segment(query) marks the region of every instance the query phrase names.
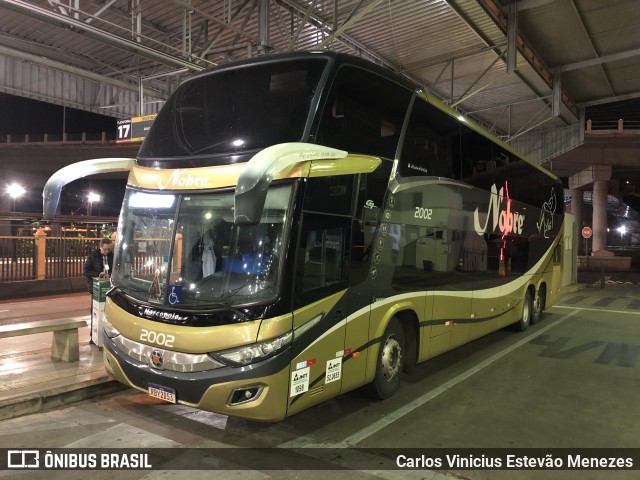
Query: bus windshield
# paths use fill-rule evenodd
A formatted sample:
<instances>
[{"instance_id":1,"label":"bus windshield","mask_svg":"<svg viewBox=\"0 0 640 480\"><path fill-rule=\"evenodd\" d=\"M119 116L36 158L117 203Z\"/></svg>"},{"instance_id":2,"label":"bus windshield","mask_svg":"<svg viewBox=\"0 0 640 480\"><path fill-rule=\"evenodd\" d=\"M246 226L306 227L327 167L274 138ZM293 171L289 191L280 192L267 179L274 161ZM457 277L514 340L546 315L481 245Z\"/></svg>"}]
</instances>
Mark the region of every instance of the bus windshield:
<instances>
[{"instance_id":1,"label":"bus windshield","mask_svg":"<svg viewBox=\"0 0 640 480\"><path fill-rule=\"evenodd\" d=\"M327 60L319 58L307 58L294 61L269 62L233 69L222 70L200 75L183 83L169 99L155 120L137 158L163 158L221 154L260 149L276 144L301 140L313 97Z\"/></svg>"},{"instance_id":2,"label":"bus windshield","mask_svg":"<svg viewBox=\"0 0 640 480\"><path fill-rule=\"evenodd\" d=\"M249 226L236 226L233 221L234 194L232 190L209 193L150 193L127 188L118 236L116 258L112 279L114 285L135 299L159 304L207 307L222 303L228 306L268 301L276 297L280 267L284 246L284 234L292 188L291 184L272 185L268 193L260 223Z\"/></svg>"}]
</instances>

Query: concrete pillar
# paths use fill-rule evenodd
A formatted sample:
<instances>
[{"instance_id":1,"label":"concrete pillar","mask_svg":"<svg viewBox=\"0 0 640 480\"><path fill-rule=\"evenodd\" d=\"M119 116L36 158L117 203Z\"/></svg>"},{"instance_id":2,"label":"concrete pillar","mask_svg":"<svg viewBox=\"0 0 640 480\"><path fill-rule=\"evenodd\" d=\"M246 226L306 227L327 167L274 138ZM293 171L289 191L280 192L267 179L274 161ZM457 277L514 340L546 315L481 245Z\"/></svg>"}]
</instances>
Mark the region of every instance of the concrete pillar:
<instances>
[{"instance_id":1,"label":"concrete pillar","mask_svg":"<svg viewBox=\"0 0 640 480\"><path fill-rule=\"evenodd\" d=\"M570 192L571 197L570 212L575 218L575 223L578 227L579 231L583 225L582 213L583 207L583 189L571 189Z\"/></svg>"},{"instance_id":2,"label":"concrete pillar","mask_svg":"<svg viewBox=\"0 0 640 480\"><path fill-rule=\"evenodd\" d=\"M607 231L607 200L609 180L611 179L612 169L611 165L591 165L591 166L573 175L569 179L569 187L572 192L578 189L593 185L592 195L593 209L593 215L591 225L593 232L592 253L596 253L601 250L606 255Z\"/></svg>"},{"instance_id":3,"label":"concrete pillar","mask_svg":"<svg viewBox=\"0 0 640 480\"><path fill-rule=\"evenodd\" d=\"M573 217L573 221L576 227L578 232L580 232L583 226L583 189L575 188L570 190L571 201L570 204L570 213ZM581 250L585 248L584 244L582 242L578 244L579 248L575 253L576 255L580 253ZM586 252L582 252L582 254L586 254Z\"/></svg>"},{"instance_id":4,"label":"concrete pillar","mask_svg":"<svg viewBox=\"0 0 640 480\"><path fill-rule=\"evenodd\" d=\"M593 191L592 195L593 207L593 237L592 250L594 253L606 249L607 243L607 208L608 180L595 180L593 183Z\"/></svg>"},{"instance_id":5,"label":"concrete pillar","mask_svg":"<svg viewBox=\"0 0 640 480\"><path fill-rule=\"evenodd\" d=\"M42 228L38 228L34 235L35 239L35 253L34 258L35 264L34 275L36 279L40 280L44 280L46 277L46 239L47 235L45 230Z\"/></svg>"}]
</instances>

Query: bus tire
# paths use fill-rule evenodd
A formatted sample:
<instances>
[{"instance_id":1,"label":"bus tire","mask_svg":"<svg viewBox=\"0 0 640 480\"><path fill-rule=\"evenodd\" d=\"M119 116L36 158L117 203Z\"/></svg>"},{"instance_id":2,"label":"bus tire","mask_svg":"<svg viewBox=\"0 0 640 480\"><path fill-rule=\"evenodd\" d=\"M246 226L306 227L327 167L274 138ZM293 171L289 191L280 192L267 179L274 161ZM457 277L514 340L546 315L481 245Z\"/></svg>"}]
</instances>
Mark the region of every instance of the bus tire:
<instances>
[{"instance_id":1,"label":"bus tire","mask_svg":"<svg viewBox=\"0 0 640 480\"><path fill-rule=\"evenodd\" d=\"M390 397L399 389L400 385L401 376L403 369L405 351L404 334L402 326L397 318L393 317L390 321L385 330L379 350L375 377L371 385L371 389L374 396L380 399L385 399Z\"/></svg>"},{"instance_id":2,"label":"bus tire","mask_svg":"<svg viewBox=\"0 0 640 480\"><path fill-rule=\"evenodd\" d=\"M544 311L546 299L546 289L543 284L539 289L537 293L533 302L533 307L531 319L531 324L537 324L541 319Z\"/></svg>"},{"instance_id":3,"label":"bus tire","mask_svg":"<svg viewBox=\"0 0 640 480\"><path fill-rule=\"evenodd\" d=\"M523 306L522 315L520 320L513 325L517 331L522 331L526 330L529 325L531 321L533 309L533 304L531 296L531 291L528 289L525 294L523 301Z\"/></svg>"}]
</instances>

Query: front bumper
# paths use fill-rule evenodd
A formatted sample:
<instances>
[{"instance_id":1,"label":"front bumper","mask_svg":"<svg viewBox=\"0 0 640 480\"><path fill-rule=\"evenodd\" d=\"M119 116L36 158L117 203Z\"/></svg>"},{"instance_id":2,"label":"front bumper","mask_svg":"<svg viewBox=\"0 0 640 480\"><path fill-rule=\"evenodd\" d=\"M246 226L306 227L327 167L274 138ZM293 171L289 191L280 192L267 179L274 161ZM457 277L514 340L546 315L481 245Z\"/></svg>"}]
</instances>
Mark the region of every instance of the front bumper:
<instances>
[{"instance_id":1,"label":"front bumper","mask_svg":"<svg viewBox=\"0 0 640 480\"><path fill-rule=\"evenodd\" d=\"M149 383L160 385L175 390L177 403L209 411L261 421L279 421L286 417L289 382L290 348L274 356L256 364L238 368L226 367L196 372L180 372L153 368L150 363L145 363L124 354L112 340L105 336L104 343L104 362L107 370L117 381L147 393ZM260 394L250 401L231 405L232 394L237 390L260 386Z\"/></svg>"}]
</instances>

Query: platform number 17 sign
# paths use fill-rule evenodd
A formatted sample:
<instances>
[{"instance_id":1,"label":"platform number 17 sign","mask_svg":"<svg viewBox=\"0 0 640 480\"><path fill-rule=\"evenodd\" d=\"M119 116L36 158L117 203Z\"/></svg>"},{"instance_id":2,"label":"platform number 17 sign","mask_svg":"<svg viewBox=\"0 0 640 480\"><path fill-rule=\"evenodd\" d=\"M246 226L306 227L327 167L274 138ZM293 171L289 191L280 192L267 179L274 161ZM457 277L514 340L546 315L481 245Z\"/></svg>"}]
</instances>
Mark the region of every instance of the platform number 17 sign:
<instances>
[{"instance_id":1,"label":"platform number 17 sign","mask_svg":"<svg viewBox=\"0 0 640 480\"><path fill-rule=\"evenodd\" d=\"M131 141L131 125L132 123L130 119L125 120L117 120L117 134L116 143L123 143Z\"/></svg>"}]
</instances>

